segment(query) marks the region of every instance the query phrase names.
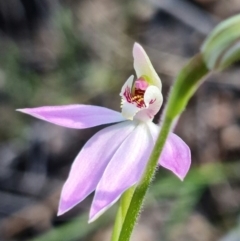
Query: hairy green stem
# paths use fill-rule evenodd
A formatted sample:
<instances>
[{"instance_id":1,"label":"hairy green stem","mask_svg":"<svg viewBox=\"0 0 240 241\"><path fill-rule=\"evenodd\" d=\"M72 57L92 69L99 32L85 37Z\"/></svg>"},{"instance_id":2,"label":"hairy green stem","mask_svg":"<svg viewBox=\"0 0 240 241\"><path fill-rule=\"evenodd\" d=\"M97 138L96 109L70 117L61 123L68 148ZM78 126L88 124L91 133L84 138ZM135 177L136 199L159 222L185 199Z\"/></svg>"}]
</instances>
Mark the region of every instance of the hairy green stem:
<instances>
[{"instance_id":1,"label":"hairy green stem","mask_svg":"<svg viewBox=\"0 0 240 241\"><path fill-rule=\"evenodd\" d=\"M111 241L117 241L119 237L120 232L122 227L123 222L125 217L131 200L136 187L137 186L134 186L125 191L120 200L119 207L117 212L117 216L116 217L115 222L111 239Z\"/></svg>"}]
</instances>

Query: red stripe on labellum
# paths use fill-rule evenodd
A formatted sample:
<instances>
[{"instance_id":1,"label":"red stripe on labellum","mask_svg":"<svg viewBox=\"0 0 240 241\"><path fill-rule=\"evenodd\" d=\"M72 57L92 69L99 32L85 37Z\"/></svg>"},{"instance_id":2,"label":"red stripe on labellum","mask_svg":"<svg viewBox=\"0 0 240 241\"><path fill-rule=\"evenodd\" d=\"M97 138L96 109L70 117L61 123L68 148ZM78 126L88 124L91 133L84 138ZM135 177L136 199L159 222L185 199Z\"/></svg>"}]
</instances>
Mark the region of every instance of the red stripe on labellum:
<instances>
[{"instance_id":1,"label":"red stripe on labellum","mask_svg":"<svg viewBox=\"0 0 240 241\"><path fill-rule=\"evenodd\" d=\"M140 108L145 107L146 107L144 100L144 95L147 88L149 86L145 79L142 77L140 77L140 78L136 80L131 90L130 87L127 86L123 94L125 97L128 103L136 104L136 106ZM154 101L153 99L153 101L152 104Z\"/></svg>"}]
</instances>

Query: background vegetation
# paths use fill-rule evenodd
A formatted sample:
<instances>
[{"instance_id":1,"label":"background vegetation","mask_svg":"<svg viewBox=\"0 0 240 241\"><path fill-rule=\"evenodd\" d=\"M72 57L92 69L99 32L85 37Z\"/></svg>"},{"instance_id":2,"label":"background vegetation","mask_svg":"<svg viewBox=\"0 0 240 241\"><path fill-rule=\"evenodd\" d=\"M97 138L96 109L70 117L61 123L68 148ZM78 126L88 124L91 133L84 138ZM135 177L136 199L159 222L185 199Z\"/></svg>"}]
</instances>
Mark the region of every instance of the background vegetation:
<instances>
[{"instance_id":1,"label":"background vegetation","mask_svg":"<svg viewBox=\"0 0 240 241\"><path fill-rule=\"evenodd\" d=\"M157 1L67 0L63 1L35 0L6 1L0 0L0 170L0 240L31 240L60 241L80 240L104 241L109 240L115 213L114 207L93 224L87 224L87 217L92 197L88 198L62 217L56 217L56 213L61 186L66 178L72 161L83 145L100 127L87 130L73 130L54 126L15 112L16 108L77 103L94 104L120 110L119 90L126 79L133 71L131 50L133 44L136 40L144 46L162 80L165 100L176 75L181 68L192 55L198 52L203 40L218 22L240 11L240 3L236 0L173 0ZM183 183L166 170L160 169L150 190L143 213L132 240L197 241L239 241L240 233L239 218L240 206L240 98L239 65L227 71L209 77L194 96L178 123L176 131L190 146L192 153L192 169Z\"/></svg>"}]
</instances>

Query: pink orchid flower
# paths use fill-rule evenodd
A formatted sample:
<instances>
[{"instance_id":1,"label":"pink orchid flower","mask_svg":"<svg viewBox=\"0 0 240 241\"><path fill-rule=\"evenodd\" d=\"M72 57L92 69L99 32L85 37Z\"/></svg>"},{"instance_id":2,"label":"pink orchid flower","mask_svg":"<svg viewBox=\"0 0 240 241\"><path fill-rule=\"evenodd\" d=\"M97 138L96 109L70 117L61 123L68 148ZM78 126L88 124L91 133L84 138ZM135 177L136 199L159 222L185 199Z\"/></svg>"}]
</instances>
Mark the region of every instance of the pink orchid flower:
<instances>
[{"instance_id":1,"label":"pink orchid flower","mask_svg":"<svg viewBox=\"0 0 240 241\"><path fill-rule=\"evenodd\" d=\"M126 190L139 182L146 166L159 132L160 127L152 122L153 117L156 115L160 108L163 100L161 92L162 85L160 80L143 48L136 42L133 48L134 66L136 73L138 79L134 80L134 75L130 76L122 88L120 95L122 99L121 105L122 113L102 107L87 105L50 106L44 107L21 109L17 110L22 112L51 123L70 128L82 129L100 125L119 122L119 123L103 129L94 135L85 145L75 159L72 165L68 178L63 187L60 200L58 215L65 213L83 200L91 193L95 190L95 194L90 211L89 222L93 221L97 218L106 210L115 203ZM159 161L159 165L163 166L171 171L183 180L189 169L191 161L191 156L189 148L180 137L171 133L166 142Z\"/></svg>"}]
</instances>

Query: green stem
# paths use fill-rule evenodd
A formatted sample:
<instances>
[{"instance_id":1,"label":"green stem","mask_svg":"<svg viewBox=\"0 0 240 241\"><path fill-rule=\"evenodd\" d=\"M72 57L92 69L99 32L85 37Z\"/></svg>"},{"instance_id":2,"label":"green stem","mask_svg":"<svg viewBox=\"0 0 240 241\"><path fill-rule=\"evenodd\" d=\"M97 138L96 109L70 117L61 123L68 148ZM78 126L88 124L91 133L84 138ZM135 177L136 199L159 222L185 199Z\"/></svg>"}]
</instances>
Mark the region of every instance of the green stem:
<instances>
[{"instance_id":1,"label":"green stem","mask_svg":"<svg viewBox=\"0 0 240 241\"><path fill-rule=\"evenodd\" d=\"M120 232L122 227L123 222L125 217L130 203L134 192L136 187L137 186L134 186L125 191L120 200L120 203L115 221L115 222L111 239L111 241L117 241L119 237Z\"/></svg>"}]
</instances>

